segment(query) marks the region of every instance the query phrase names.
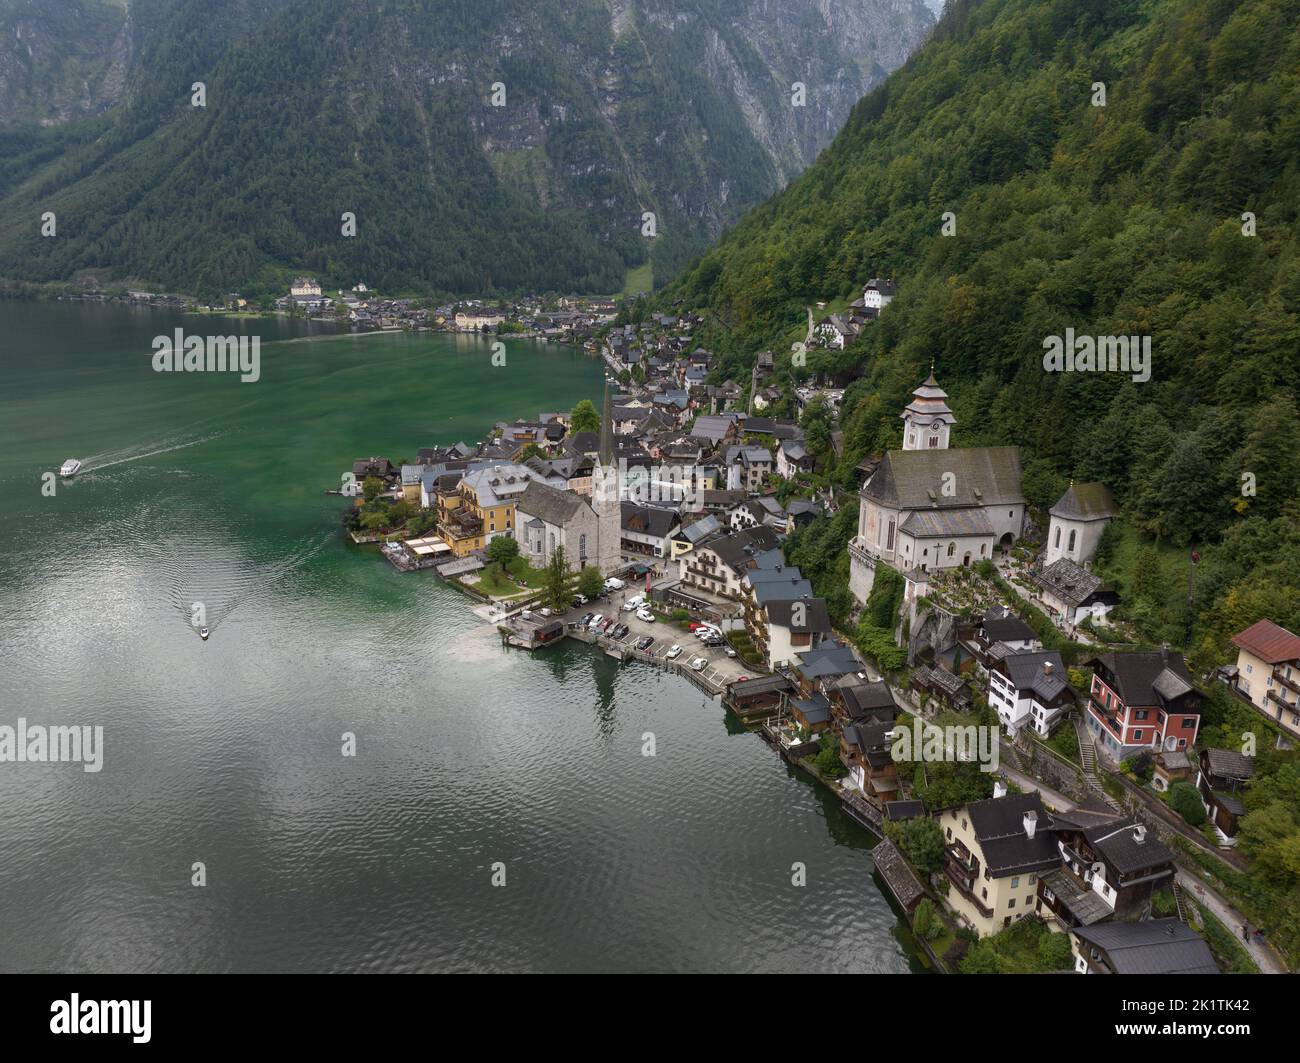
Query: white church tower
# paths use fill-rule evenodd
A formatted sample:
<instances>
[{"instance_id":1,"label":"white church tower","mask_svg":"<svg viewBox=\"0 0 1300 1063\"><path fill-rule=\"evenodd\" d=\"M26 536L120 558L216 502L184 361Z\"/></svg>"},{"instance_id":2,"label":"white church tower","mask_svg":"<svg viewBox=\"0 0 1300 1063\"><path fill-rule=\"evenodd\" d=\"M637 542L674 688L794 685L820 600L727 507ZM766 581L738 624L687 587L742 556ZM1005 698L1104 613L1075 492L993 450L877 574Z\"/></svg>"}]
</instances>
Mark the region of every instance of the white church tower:
<instances>
[{"instance_id":1,"label":"white church tower","mask_svg":"<svg viewBox=\"0 0 1300 1063\"><path fill-rule=\"evenodd\" d=\"M596 467L593 471L593 505L597 518L597 549L595 557L596 565L604 575L609 576L622 566L621 551L621 506L623 491L614 455L612 415L608 384L605 389L601 421L599 448Z\"/></svg>"},{"instance_id":2,"label":"white church tower","mask_svg":"<svg viewBox=\"0 0 1300 1063\"><path fill-rule=\"evenodd\" d=\"M903 450L945 450L949 448L950 426L955 423L955 418L946 402L947 393L938 386L932 364L930 374L926 381L914 391L912 400L901 414L904 424Z\"/></svg>"}]
</instances>

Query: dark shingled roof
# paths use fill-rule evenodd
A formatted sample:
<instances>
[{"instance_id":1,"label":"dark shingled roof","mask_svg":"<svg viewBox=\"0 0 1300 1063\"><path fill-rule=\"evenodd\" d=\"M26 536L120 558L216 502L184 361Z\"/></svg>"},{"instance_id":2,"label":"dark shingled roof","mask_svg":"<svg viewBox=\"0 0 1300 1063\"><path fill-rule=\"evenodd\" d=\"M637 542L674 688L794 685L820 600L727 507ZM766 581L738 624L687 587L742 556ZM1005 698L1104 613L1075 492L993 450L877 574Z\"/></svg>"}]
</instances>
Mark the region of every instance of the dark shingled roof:
<instances>
[{"instance_id":1,"label":"dark shingled roof","mask_svg":"<svg viewBox=\"0 0 1300 1063\"><path fill-rule=\"evenodd\" d=\"M1012 795L975 802L967 806L967 813L990 874L995 878L1043 870L1059 866L1060 858L1047 814L1038 791L1026 794ZM1029 812L1037 816L1037 825L1033 839L1026 832L1024 818Z\"/></svg>"},{"instance_id":2,"label":"dark shingled roof","mask_svg":"<svg viewBox=\"0 0 1300 1063\"><path fill-rule=\"evenodd\" d=\"M518 500L515 508L521 516L534 517L554 526L563 526L584 508L590 508L583 497L575 493L561 490L537 481L531 481Z\"/></svg>"},{"instance_id":3,"label":"dark shingled roof","mask_svg":"<svg viewBox=\"0 0 1300 1063\"><path fill-rule=\"evenodd\" d=\"M1021 619L1004 606L995 606L985 612L982 625L986 638L990 643L1035 640L1037 637L1032 629Z\"/></svg>"},{"instance_id":4,"label":"dark shingled roof","mask_svg":"<svg viewBox=\"0 0 1300 1063\"><path fill-rule=\"evenodd\" d=\"M1058 651L1017 652L1007 656L1001 661L1001 668L1005 669L1013 686L1021 693L1034 693L1042 703L1046 704L1057 698L1069 685L1064 663ZM1044 666L1050 665L1050 670Z\"/></svg>"},{"instance_id":5,"label":"dark shingled roof","mask_svg":"<svg viewBox=\"0 0 1300 1063\"><path fill-rule=\"evenodd\" d=\"M1072 930L1072 934L1106 952L1113 970L1119 974L1220 974L1206 941L1174 917L1134 923L1112 922Z\"/></svg>"},{"instance_id":6,"label":"dark shingled roof","mask_svg":"<svg viewBox=\"0 0 1300 1063\"><path fill-rule=\"evenodd\" d=\"M841 694L850 717L855 720L873 716L895 718L898 709L890 687L883 681L875 682L858 682L841 687Z\"/></svg>"},{"instance_id":7,"label":"dark shingled roof","mask_svg":"<svg viewBox=\"0 0 1300 1063\"><path fill-rule=\"evenodd\" d=\"M1114 516L1118 511L1110 491L1104 484L1098 482L1082 484L1072 484L1054 506L1050 509L1050 515L1075 520L1095 520Z\"/></svg>"},{"instance_id":8,"label":"dark shingled roof","mask_svg":"<svg viewBox=\"0 0 1300 1063\"><path fill-rule=\"evenodd\" d=\"M1137 841L1138 823L1130 818L1121 821L1092 827L1083 831L1084 836L1096 851L1100 853L1122 874L1128 874L1163 864L1172 863L1175 855L1149 830L1145 830L1144 841Z\"/></svg>"},{"instance_id":9,"label":"dark shingled roof","mask_svg":"<svg viewBox=\"0 0 1300 1063\"><path fill-rule=\"evenodd\" d=\"M799 633L814 633L827 634L832 630L829 614L824 600L820 598L809 598L790 601L781 600L767 602L765 606L769 622ZM795 622L800 613L795 610L795 605L802 605L802 623Z\"/></svg>"},{"instance_id":10,"label":"dark shingled roof","mask_svg":"<svg viewBox=\"0 0 1300 1063\"><path fill-rule=\"evenodd\" d=\"M1193 690L1192 681L1181 656L1175 652L1162 650L1102 654L1094 659L1108 669L1115 678L1120 698L1129 706L1156 706Z\"/></svg>"},{"instance_id":11,"label":"dark shingled roof","mask_svg":"<svg viewBox=\"0 0 1300 1063\"><path fill-rule=\"evenodd\" d=\"M924 803L920 800L898 800L885 803L885 819L891 821L900 821L925 816L925 810Z\"/></svg>"},{"instance_id":12,"label":"dark shingled roof","mask_svg":"<svg viewBox=\"0 0 1300 1063\"><path fill-rule=\"evenodd\" d=\"M1236 751L1209 747L1205 752L1211 773L1218 776L1240 780L1245 780L1252 777L1254 769L1254 759Z\"/></svg>"},{"instance_id":13,"label":"dark shingled roof","mask_svg":"<svg viewBox=\"0 0 1300 1063\"><path fill-rule=\"evenodd\" d=\"M1025 500L1021 490L1021 469L1018 447L976 447L953 450L891 450L886 453L881 463L862 490L864 496L885 506L901 509L964 509L989 505L1023 504ZM943 485L956 482L956 495L944 495ZM954 474L955 480L945 480L945 474Z\"/></svg>"},{"instance_id":14,"label":"dark shingled roof","mask_svg":"<svg viewBox=\"0 0 1300 1063\"><path fill-rule=\"evenodd\" d=\"M1078 607L1102 587L1102 580L1094 574L1083 569L1068 558L1062 557L1039 572L1030 575L1041 587L1072 607Z\"/></svg>"}]
</instances>

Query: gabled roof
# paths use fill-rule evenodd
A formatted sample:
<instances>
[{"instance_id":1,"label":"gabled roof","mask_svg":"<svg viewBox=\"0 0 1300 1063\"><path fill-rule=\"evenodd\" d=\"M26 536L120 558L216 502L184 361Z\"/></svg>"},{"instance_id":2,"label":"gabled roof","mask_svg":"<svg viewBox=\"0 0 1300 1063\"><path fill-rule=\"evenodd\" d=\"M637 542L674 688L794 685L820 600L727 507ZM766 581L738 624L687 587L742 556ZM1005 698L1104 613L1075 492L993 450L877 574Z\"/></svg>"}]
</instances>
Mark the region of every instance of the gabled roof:
<instances>
[{"instance_id":1,"label":"gabled roof","mask_svg":"<svg viewBox=\"0 0 1300 1063\"><path fill-rule=\"evenodd\" d=\"M1300 637L1267 619L1261 619L1231 639L1233 644L1269 664L1300 660Z\"/></svg>"},{"instance_id":2,"label":"gabled roof","mask_svg":"<svg viewBox=\"0 0 1300 1063\"><path fill-rule=\"evenodd\" d=\"M1024 504L1018 447L980 447L949 450L889 450L861 491L864 497L890 508L915 510L936 509L966 509L990 505ZM952 494L944 494L945 484L951 485Z\"/></svg>"},{"instance_id":3,"label":"gabled roof","mask_svg":"<svg viewBox=\"0 0 1300 1063\"><path fill-rule=\"evenodd\" d=\"M1035 632L1019 617L1004 606L993 606L985 612L982 622L983 631L989 643L1037 640Z\"/></svg>"},{"instance_id":4,"label":"gabled roof","mask_svg":"<svg viewBox=\"0 0 1300 1063\"><path fill-rule=\"evenodd\" d=\"M1122 922L1109 922L1074 929L1070 932L1106 953L1111 967L1119 974L1221 974L1206 942L1177 918L1167 918L1134 923Z\"/></svg>"},{"instance_id":5,"label":"gabled roof","mask_svg":"<svg viewBox=\"0 0 1300 1063\"><path fill-rule=\"evenodd\" d=\"M1139 707L1158 705L1195 690L1181 655L1167 650L1101 654L1088 663L1099 663L1107 669L1115 679L1116 691L1126 705Z\"/></svg>"},{"instance_id":6,"label":"gabled roof","mask_svg":"<svg viewBox=\"0 0 1300 1063\"><path fill-rule=\"evenodd\" d=\"M1034 651L1016 653L1006 656L1001 663L1016 690L1022 694L1032 693L1045 704L1057 698L1068 686L1066 668L1058 651Z\"/></svg>"},{"instance_id":7,"label":"gabled roof","mask_svg":"<svg viewBox=\"0 0 1300 1063\"><path fill-rule=\"evenodd\" d=\"M1031 573L1031 578L1043 588L1065 603L1076 608L1093 596L1102 586L1102 580L1094 574L1083 569L1068 558L1062 557L1038 573Z\"/></svg>"},{"instance_id":8,"label":"gabled roof","mask_svg":"<svg viewBox=\"0 0 1300 1063\"><path fill-rule=\"evenodd\" d=\"M1060 860L1055 838L1049 828L1049 820L1038 791L1026 794L1005 796L970 803L966 810L989 872L995 879L1059 866ZM1032 839L1027 833L1024 820L1031 812L1036 818L1036 829Z\"/></svg>"},{"instance_id":9,"label":"gabled roof","mask_svg":"<svg viewBox=\"0 0 1300 1063\"><path fill-rule=\"evenodd\" d=\"M519 498L516 506L521 521L526 517L534 517L554 526L563 527L584 509L590 511L591 507L583 497L573 492L561 490L540 482L531 482Z\"/></svg>"},{"instance_id":10,"label":"gabled roof","mask_svg":"<svg viewBox=\"0 0 1300 1063\"><path fill-rule=\"evenodd\" d=\"M1125 819L1118 822L1087 828L1083 833L1089 844L1123 875L1174 862L1174 853L1157 838L1153 831L1142 828L1144 834L1142 842L1137 840L1140 824L1133 819Z\"/></svg>"},{"instance_id":11,"label":"gabled roof","mask_svg":"<svg viewBox=\"0 0 1300 1063\"><path fill-rule=\"evenodd\" d=\"M829 634L832 629L828 611L824 599L810 597L786 601L773 601L766 603L766 609L770 623L783 627L793 632ZM795 606L803 606L802 610L797 610ZM801 615L803 622L797 622Z\"/></svg>"},{"instance_id":12,"label":"gabled roof","mask_svg":"<svg viewBox=\"0 0 1300 1063\"><path fill-rule=\"evenodd\" d=\"M1095 482L1083 484L1071 484L1063 495L1050 510L1050 515L1067 519L1088 521L1113 517L1118 511L1111 493L1104 483Z\"/></svg>"},{"instance_id":13,"label":"gabled roof","mask_svg":"<svg viewBox=\"0 0 1300 1063\"><path fill-rule=\"evenodd\" d=\"M621 525L623 530L660 538L670 535L679 523L679 516L675 511L651 506L638 506L634 503L623 501L621 505Z\"/></svg>"},{"instance_id":14,"label":"gabled roof","mask_svg":"<svg viewBox=\"0 0 1300 1063\"><path fill-rule=\"evenodd\" d=\"M1254 759L1237 751L1214 748L1204 750L1210 771L1214 775L1243 781L1252 777L1254 770Z\"/></svg>"},{"instance_id":15,"label":"gabled roof","mask_svg":"<svg viewBox=\"0 0 1300 1063\"><path fill-rule=\"evenodd\" d=\"M863 667L851 647L830 642L825 642L816 648L805 653L799 654L800 663L797 667L798 671L808 679L863 671Z\"/></svg>"}]
</instances>

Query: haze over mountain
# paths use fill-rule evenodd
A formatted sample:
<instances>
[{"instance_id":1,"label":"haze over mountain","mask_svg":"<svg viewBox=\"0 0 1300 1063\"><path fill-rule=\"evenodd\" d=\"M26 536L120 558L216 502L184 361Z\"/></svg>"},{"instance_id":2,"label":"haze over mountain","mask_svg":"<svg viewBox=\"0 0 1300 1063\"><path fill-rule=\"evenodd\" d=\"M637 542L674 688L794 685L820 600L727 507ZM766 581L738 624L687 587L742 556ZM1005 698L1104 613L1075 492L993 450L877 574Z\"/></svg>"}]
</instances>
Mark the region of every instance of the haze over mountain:
<instances>
[{"instance_id":1,"label":"haze over mountain","mask_svg":"<svg viewBox=\"0 0 1300 1063\"><path fill-rule=\"evenodd\" d=\"M211 292L302 269L389 288L418 287L457 292L553 287L612 292L652 252L657 274L666 276L731 221L801 171L830 140L860 95L901 63L934 23L922 0L344 0L327 5L301 0L72 0L54 10L36 0L0 0L0 210L31 221L0 233L0 277L63 281L89 269L101 276ZM57 214L57 237L41 238L38 218L46 210ZM341 235L343 212L356 214L357 236ZM206 107L191 106L193 83L205 83ZM644 212L655 213L655 240L642 236Z\"/></svg>"}]
</instances>

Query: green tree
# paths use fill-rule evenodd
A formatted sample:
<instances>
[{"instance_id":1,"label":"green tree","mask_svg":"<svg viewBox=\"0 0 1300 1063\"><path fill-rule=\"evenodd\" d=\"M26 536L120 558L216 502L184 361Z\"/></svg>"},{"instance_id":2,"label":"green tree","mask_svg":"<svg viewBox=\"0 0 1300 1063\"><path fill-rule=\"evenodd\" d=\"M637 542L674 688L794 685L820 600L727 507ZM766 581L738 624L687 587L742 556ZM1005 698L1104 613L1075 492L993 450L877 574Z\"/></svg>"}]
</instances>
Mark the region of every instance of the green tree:
<instances>
[{"instance_id":1,"label":"green tree","mask_svg":"<svg viewBox=\"0 0 1300 1063\"><path fill-rule=\"evenodd\" d=\"M574 406L570 414L570 431L572 435L581 432L599 432L601 425L601 417L599 412L590 400L582 399Z\"/></svg>"},{"instance_id":2,"label":"green tree","mask_svg":"<svg viewBox=\"0 0 1300 1063\"><path fill-rule=\"evenodd\" d=\"M589 565L583 567L579 575L578 584L578 591L585 597L593 601L601 596L604 589L604 579L599 569Z\"/></svg>"},{"instance_id":3,"label":"green tree","mask_svg":"<svg viewBox=\"0 0 1300 1063\"><path fill-rule=\"evenodd\" d=\"M561 611L569 607L569 569L563 546L557 545L554 550L544 572L543 585L543 596L547 604L556 611Z\"/></svg>"},{"instance_id":4,"label":"green tree","mask_svg":"<svg viewBox=\"0 0 1300 1063\"><path fill-rule=\"evenodd\" d=\"M922 816L895 823L886 823L885 828L887 835L898 844L909 860L924 875L929 875L941 869L946 842L941 829L935 820Z\"/></svg>"},{"instance_id":5,"label":"green tree","mask_svg":"<svg viewBox=\"0 0 1300 1063\"><path fill-rule=\"evenodd\" d=\"M505 567L520 555L520 546L515 538L503 535L498 535L489 542L486 552L488 560L499 564Z\"/></svg>"},{"instance_id":6,"label":"green tree","mask_svg":"<svg viewBox=\"0 0 1300 1063\"><path fill-rule=\"evenodd\" d=\"M370 502L374 501L384 490L384 486L383 481L376 477L367 477L363 482L362 488L365 501Z\"/></svg>"}]
</instances>

